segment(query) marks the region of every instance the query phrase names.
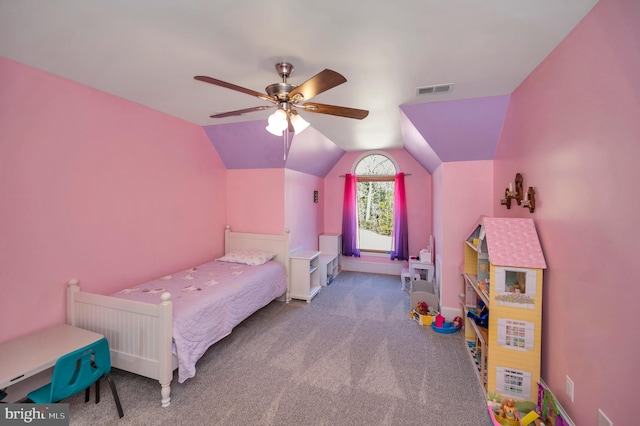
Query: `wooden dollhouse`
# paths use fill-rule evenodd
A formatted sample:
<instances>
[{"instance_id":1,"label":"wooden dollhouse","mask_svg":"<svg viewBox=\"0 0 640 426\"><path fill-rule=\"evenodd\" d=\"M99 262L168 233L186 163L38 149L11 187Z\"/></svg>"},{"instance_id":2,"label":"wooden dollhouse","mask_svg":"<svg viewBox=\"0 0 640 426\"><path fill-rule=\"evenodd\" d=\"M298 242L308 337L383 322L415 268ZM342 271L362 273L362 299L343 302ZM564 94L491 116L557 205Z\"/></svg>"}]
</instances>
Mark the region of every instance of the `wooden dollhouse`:
<instances>
[{"instance_id":1,"label":"wooden dollhouse","mask_svg":"<svg viewBox=\"0 0 640 426\"><path fill-rule=\"evenodd\" d=\"M463 290L461 300L465 313L465 340L473 361L477 368L479 378L488 396L496 395L537 402L537 384L540 380L543 271L546 265L533 220L526 218L508 218L480 217L464 243Z\"/></svg>"}]
</instances>

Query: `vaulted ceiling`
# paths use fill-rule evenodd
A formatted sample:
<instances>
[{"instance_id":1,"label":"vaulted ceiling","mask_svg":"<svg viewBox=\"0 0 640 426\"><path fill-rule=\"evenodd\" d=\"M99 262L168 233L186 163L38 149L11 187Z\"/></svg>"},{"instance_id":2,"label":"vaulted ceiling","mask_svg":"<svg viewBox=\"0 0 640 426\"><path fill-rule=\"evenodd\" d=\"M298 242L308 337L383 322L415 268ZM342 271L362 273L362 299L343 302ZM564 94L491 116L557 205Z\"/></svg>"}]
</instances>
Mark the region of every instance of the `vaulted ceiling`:
<instances>
[{"instance_id":1,"label":"vaulted ceiling","mask_svg":"<svg viewBox=\"0 0 640 426\"><path fill-rule=\"evenodd\" d=\"M490 158L493 154L510 94L596 4L597 0L546 0L526 1L500 0L426 0L349 2L334 0L311 2L292 0L215 0L132 0L58 1L23 0L0 2L0 55L202 126L229 168L284 167L322 175L345 151L404 147L429 171L440 162ZM298 85L328 67L346 76L347 82L314 97L315 102L370 110L364 121L301 111L313 128L295 136L288 160L282 156L282 140L264 131L269 110L221 119L208 118L211 114L269 104L245 94L194 80L194 75L206 75L262 93L267 85L281 81L273 66L284 59L296 67L289 81ZM451 92L417 96L417 87L453 82Z\"/></svg>"}]
</instances>

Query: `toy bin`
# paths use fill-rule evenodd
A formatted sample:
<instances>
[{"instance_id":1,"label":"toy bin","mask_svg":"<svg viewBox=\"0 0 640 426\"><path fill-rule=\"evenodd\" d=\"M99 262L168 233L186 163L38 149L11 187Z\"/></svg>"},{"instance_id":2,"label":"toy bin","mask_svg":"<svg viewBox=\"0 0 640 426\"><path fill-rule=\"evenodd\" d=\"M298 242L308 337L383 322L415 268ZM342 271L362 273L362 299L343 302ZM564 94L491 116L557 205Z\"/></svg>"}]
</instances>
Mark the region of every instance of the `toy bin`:
<instances>
[{"instance_id":1,"label":"toy bin","mask_svg":"<svg viewBox=\"0 0 640 426\"><path fill-rule=\"evenodd\" d=\"M410 307L413 309L419 302L426 302L429 308L439 311L439 297L433 283L425 280L414 280L410 293Z\"/></svg>"}]
</instances>

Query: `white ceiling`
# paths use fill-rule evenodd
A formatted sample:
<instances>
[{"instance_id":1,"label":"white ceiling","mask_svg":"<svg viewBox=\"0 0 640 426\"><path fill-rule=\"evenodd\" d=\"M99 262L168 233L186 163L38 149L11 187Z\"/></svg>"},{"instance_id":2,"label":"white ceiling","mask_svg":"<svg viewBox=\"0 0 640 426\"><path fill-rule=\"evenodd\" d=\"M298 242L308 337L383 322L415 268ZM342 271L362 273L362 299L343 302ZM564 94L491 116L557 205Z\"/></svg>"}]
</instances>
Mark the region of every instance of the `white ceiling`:
<instances>
[{"instance_id":1,"label":"white ceiling","mask_svg":"<svg viewBox=\"0 0 640 426\"><path fill-rule=\"evenodd\" d=\"M224 119L210 119L210 114L268 104L251 96L193 80L194 75L206 75L263 93L266 85L280 81L273 64L286 59L296 68L289 82L299 84L326 68L340 72L349 81L312 99L317 102L370 110L370 115L362 121L310 113L301 113L312 125L344 150L402 148L399 105L510 94L593 7L598 0L435 0L368 1L326 0L313 2L302 0L0 0L0 55L200 125L266 119L270 110ZM416 87L444 83L455 83L451 93L416 97Z\"/></svg>"}]
</instances>

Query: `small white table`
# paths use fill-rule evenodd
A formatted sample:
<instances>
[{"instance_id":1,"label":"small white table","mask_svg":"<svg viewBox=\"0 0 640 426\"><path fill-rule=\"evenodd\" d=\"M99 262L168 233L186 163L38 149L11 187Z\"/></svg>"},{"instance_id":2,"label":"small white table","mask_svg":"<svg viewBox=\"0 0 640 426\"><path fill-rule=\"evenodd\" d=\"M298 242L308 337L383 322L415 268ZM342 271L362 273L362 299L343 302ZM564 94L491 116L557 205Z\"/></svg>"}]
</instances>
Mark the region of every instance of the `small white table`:
<instances>
[{"instance_id":1,"label":"small white table","mask_svg":"<svg viewBox=\"0 0 640 426\"><path fill-rule=\"evenodd\" d=\"M434 263L428 263L417 260L413 255L409 259L409 269L410 277L412 277L416 274L416 270L426 270L426 275L427 281L432 282L434 277Z\"/></svg>"},{"instance_id":2,"label":"small white table","mask_svg":"<svg viewBox=\"0 0 640 426\"><path fill-rule=\"evenodd\" d=\"M8 387L46 370L54 365L61 356L90 344L104 337L102 334L97 333L64 324L46 328L38 331L0 344L0 390Z\"/></svg>"}]
</instances>

